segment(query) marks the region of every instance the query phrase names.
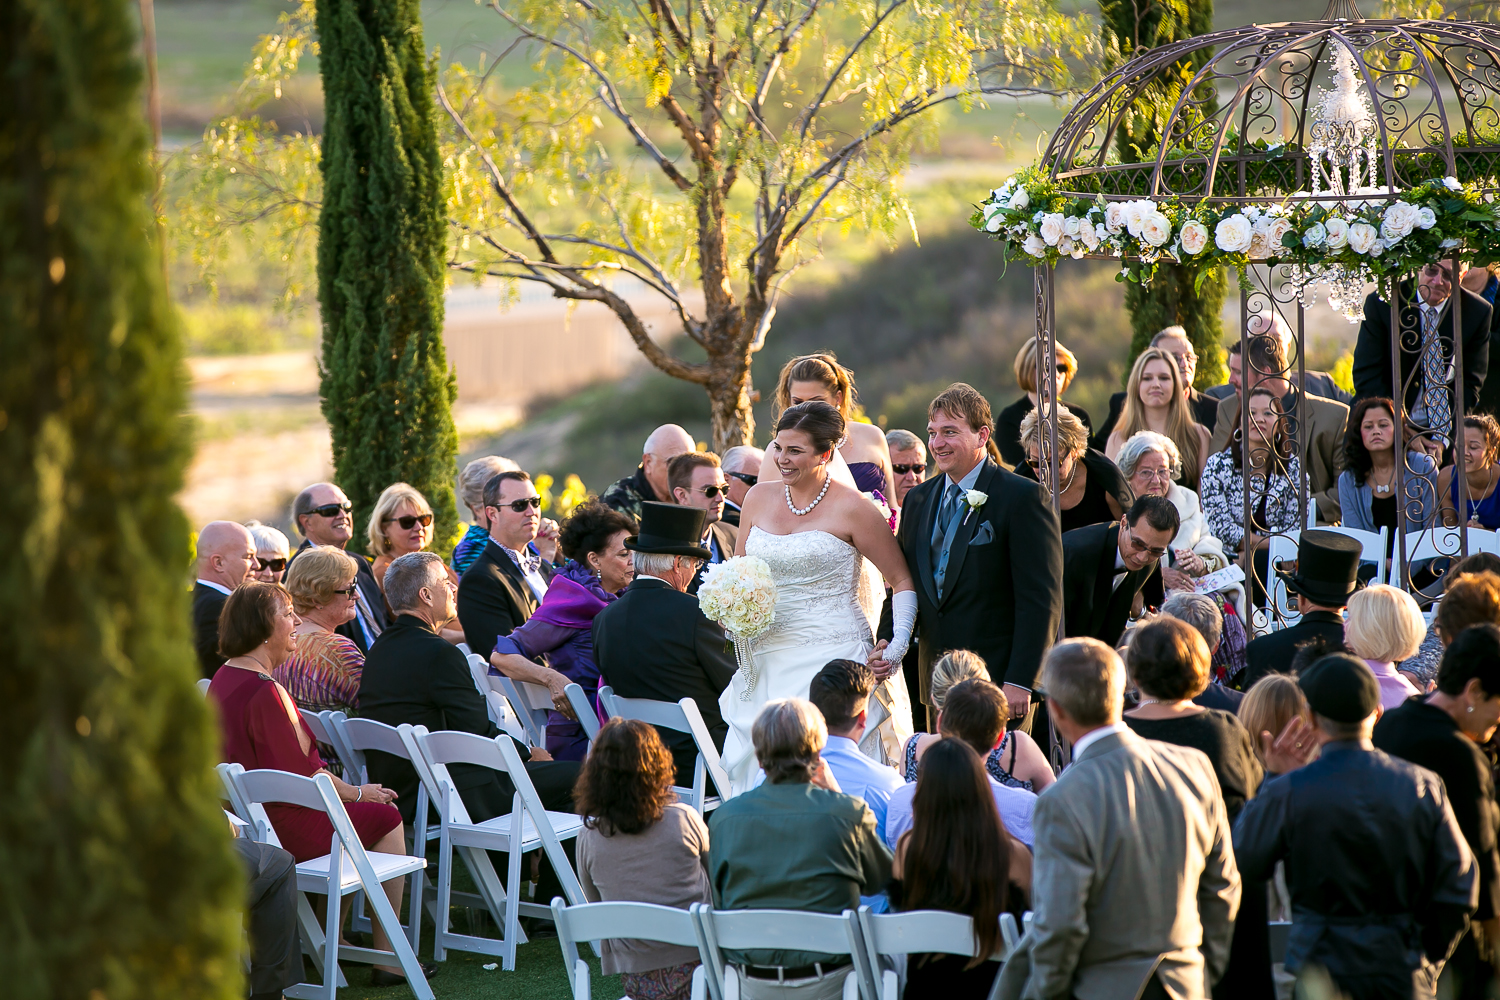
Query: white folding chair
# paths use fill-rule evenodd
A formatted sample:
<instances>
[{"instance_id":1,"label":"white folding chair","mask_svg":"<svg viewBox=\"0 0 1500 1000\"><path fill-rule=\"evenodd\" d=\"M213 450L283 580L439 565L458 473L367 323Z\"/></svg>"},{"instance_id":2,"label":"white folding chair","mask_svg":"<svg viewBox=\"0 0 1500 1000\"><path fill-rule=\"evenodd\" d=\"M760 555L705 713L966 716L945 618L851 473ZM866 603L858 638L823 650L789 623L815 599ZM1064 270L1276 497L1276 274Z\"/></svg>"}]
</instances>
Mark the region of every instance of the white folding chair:
<instances>
[{"instance_id":1,"label":"white folding chair","mask_svg":"<svg viewBox=\"0 0 1500 1000\"><path fill-rule=\"evenodd\" d=\"M211 686L211 678L202 678L195 683L199 694L206 697L210 686Z\"/></svg>"},{"instance_id":2,"label":"white folding chair","mask_svg":"<svg viewBox=\"0 0 1500 1000\"><path fill-rule=\"evenodd\" d=\"M456 648L467 657L471 655L471 649L466 642L461 642L456 644L455 648Z\"/></svg>"},{"instance_id":3,"label":"white folding chair","mask_svg":"<svg viewBox=\"0 0 1500 1000\"><path fill-rule=\"evenodd\" d=\"M704 903L692 905L692 913L702 929L705 964L710 964L721 985L723 1000L740 1000L743 972L723 959L723 951L770 950L808 952L850 956L852 964L845 973L843 968L832 970L831 975L844 974L842 1000L876 1000L875 978L868 966L857 915L853 910L845 910L841 915L787 910L715 910Z\"/></svg>"},{"instance_id":4,"label":"white folding chair","mask_svg":"<svg viewBox=\"0 0 1500 1000\"><path fill-rule=\"evenodd\" d=\"M485 698L490 719L503 730L521 742L531 746L545 745L533 741L531 732L503 690L496 687L489 672L489 664L476 654L468 654L468 662L476 687Z\"/></svg>"},{"instance_id":5,"label":"white folding chair","mask_svg":"<svg viewBox=\"0 0 1500 1000\"><path fill-rule=\"evenodd\" d=\"M600 727L598 716L581 685L573 682L564 687L565 693L580 725L588 738L590 749L597 738Z\"/></svg>"},{"instance_id":6,"label":"white folding chair","mask_svg":"<svg viewBox=\"0 0 1500 1000\"><path fill-rule=\"evenodd\" d=\"M703 952L702 930L689 910L638 902L603 902L569 906L561 897L551 900L551 908L574 1000L591 1000L590 966L577 952L580 942L617 938L644 940L697 948ZM706 994L714 1000L723 1000L717 983L710 981L707 960L692 973L691 1000L705 1000Z\"/></svg>"},{"instance_id":7,"label":"white folding chair","mask_svg":"<svg viewBox=\"0 0 1500 1000\"><path fill-rule=\"evenodd\" d=\"M1333 527L1322 527L1316 530L1327 531L1350 537L1360 542L1362 547L1361 562L1373 562L1377 568L1375 577L1368 582L1373 585L1387 583L1386 556L1390 529L1383 525L1378 533L1339 526Z\"/></svg>"},{"instance_id":8,"label":"white folding chair","mask_svg":"<svg viewBox=\"0 0 1500 1000\"><path fill-rule=\"evenodd\" d=\"M1301 615L1295 598L1274 570L1278 562L1292 562L1296 560L1300 531L1271 535L1268 541L1266 579L1262 581L1267 597L1270 626L1272 630L1293 625L1300 621Z\"/></svg>"},{"instance_id":9,"label":"white folding chair","mask_svg":"<svg viewBox=\"0 0 1500 1000\"><path fill-rule=\"evenodd\" d=\"M636 720L693 736L697 751L692 788L673 787L680 799L702 814L716 808L730 797L730 784L719 755L695 702L685 697L676 703L618 697L608 685L599 689L598 697L609 717ZM712 779L720 794L716 797L707 795L707 778Z\"/></svg>"},{"instance_id":10,"label":"white folding chair","mask_svg":"<svg viewBox=\"0 0 1500 1000\"><path fill-rule=\"evenodd\" d=\"M513 707L526 731L530 746L545 747L548 716L553 704L550 690L542 685L521 681L499 674L489 674L488 678L492 686L498 688Z\"/></svg>"},{"instance_id":11,"label":"white folding chair","mask_svg":"<svg viewBox=\"0 0 1500 1000\"><path fill-rule=\"evenodd\" d=\"M866 953L866 964L878 978L878 1000L899 1000L902 978L893 962L881 960L912 954L939 953L973 957L975 944L973 922L970 917L944 911L924 910L886 914L873 914L866 905L858 909L858 924ZM1001 949L989 957L995 961L1004 962L1014 948L1017 940L1014 916L1003 913L1000 925L1002 940ZM1005 919L1009 917L1009 934L1006 933Z\"/></svg>"},{"instance_id":12,"label":"white folding chair","mask_svg":"<svg viewBox=\"0 0 1500 1000\"><path fill-rule=\"evenodd\" d=\"M323 979L322 985L304 984L283 991L289 997L335 1000L338 987L347 984L338 967L339 960L385 964L394 959L405 973L409 987L419 1000L433 1000L434 995L417 960L415 949L383 889L382 882L420 872L427 865L424 858L365 851L329 776L320 773L311 778L275 770L245 771L240 764L220 764L218 770L235 809L246 822L253 840L281 846L262 805L269 802L301 806L327 815L334 828L329 855L297 864L299 923L305 945ZM392 952L339 945L342 897L362 891L390 940ZM321 928L304 894L310 892L327 895L326 923Z\"/></svg>"},{"instance_id":13,"label":"white folding chair","mask_svg":"<svg viewBox=\"0 0 1500 1000\"><path fill-rule=\"evenodd\" d=\"M1434 527L1415 533L1408 533L1406 541L1408 563L1442 557L1460 558L1462 550L1461 528ZM1467 528L1469 554L1488 552L1500 555L1500 536L1497 532L1478 528Z\"/></svg>"},{"instance_id":14,"label":"white folding chair","mask_svg":"<svg viewBox=\"0 0 1500 1000\"><path fill-rule=\"evenodd\" d=\"M546 811L510 739L502 735L492 740L464 732L428 733L424 727L401 727L401 732L422 762L419 772L438 804L441 818L434 959L444 960L448 948L501 957L505 970L515 969L516 948L521 939L520 915L552 917L549 905L521 901L521 863L523 854L541 847L555 871L570 902L587 901L560 841L577 836L583 825L582 816ZM507 773L515 788L511 812L477 823L472 821L449 776L447 765L459 763L483 766ZM448 929L455 854L462 856L503 936L500 940L453 933ZM502 888L489 862L488 849L508 852L508 872Z\"/></svg>"},{"instance_id":15,"label":"white folding chair","mask_svg":"<svg viewBox=\"0 0 1500 1000\"><path fill-rule=\"evenodd\" d=\"M341 719L347 718L345 713L329 711L315 712L299 708L299 714L312 734L315 741L332 749L345 778L352 784L362 784L366 781L359 776L360 772L354 767L354 759L345 744L334 720L335 715Z\"/></svg>"}]
</instances>

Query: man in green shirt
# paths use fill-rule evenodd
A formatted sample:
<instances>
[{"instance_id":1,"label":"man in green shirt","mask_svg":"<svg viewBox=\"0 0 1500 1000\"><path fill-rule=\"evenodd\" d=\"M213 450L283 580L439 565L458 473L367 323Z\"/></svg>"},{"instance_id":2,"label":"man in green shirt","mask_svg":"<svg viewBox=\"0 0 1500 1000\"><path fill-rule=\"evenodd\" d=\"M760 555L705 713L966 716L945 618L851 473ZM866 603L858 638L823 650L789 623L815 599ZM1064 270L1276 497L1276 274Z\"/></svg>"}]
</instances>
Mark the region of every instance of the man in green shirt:
<instances>
[{"instance_id":1,"label":"man in green shirt","mask_svg":"<svg viewBox=\"0 0 1500 1000\"><path fill-rule=\"evenodd\" d=\"M841 793L820 755L828 737L825 722L813 704L799 698L768 702L752 727L752 743L767 781L720 806L710 817L709 873L717 909L782 909L837 913L860 906L860 895L874 895L884 887L891 872L891 854L877 834L875 818L864 801ZM780 982L794 992L775 992L776 997L794 996L799 1000L829 1000L840 997L849 957L787 950L760 950L744 953L725 951L725 959L743 968L745 1000L772 994L757 988L761 982Z\"/></svg>"}]
</instances>

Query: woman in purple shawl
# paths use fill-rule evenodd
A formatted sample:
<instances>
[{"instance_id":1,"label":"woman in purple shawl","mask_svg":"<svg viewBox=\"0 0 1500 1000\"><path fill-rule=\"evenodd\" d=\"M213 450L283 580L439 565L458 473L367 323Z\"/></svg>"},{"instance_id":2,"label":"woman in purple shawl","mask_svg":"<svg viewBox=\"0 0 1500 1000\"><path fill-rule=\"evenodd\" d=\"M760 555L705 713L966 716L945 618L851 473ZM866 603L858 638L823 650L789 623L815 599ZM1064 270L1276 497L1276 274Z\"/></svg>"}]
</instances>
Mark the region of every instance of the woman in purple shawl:
<instances>
[{"instance_id":1,"label":"woman in purple shawl","mask_svg":"<svg viewBox=\"0 0 1500 1000\"><path fill-rule=\"evenodd\" d=\"M507 636L499 637L490 660L492 671L515 679L544 685L552 692L555 709L548 716L546 750L557 760L582 760L587 753L588 738L573 715L564 693L567 683L579 683L597 712L596 695L600 674L592 651L592 620L633 578L632 557L623 540L638 531L634 519L592 499L576 508L560 530L559 547L568 560L551 579L545 598L529 619Z\"/></svg>"}]
</instances>

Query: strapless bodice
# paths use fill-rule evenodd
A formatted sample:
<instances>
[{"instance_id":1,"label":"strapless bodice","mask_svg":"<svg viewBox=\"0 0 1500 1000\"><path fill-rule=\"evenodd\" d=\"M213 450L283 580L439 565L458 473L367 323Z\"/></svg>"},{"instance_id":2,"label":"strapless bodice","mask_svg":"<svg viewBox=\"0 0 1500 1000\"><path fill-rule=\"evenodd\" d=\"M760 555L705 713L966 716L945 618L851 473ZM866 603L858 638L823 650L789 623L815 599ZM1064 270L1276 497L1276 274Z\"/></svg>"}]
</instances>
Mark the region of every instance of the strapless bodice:
<instances>
[{"instance_id":1,"label":"strapless bodice","mask_svg":"<svg viewBox=\"0 0 1500 1000\"><path fill-rule=\"evenodd\" d=\"M851 544L826 531L813 530L784 535L774 534L755 526L746 540L746 553L763 559L770 569L777 591L775 623L762 641L781 642L792 636L816 637L817 641L872 641L871 630L858 601L863 558Z\"/></svg>"}]
</instances>

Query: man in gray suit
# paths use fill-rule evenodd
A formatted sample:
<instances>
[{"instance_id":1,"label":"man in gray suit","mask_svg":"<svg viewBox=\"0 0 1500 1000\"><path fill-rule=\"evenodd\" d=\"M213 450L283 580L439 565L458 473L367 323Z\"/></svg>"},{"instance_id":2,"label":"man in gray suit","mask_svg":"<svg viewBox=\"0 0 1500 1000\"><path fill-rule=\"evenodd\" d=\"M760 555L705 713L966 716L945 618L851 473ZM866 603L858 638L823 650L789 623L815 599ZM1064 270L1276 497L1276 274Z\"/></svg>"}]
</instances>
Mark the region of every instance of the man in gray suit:
<instances>
[{"instance_id":1,"label":"man in gray suit","mask_svg":"<svg viewBox=\"0 0 1500 1000\"><path fill-rule=\"evenodd\" d=\"M1226 811L1211 764L1202 751L1138 738L1121 721L1124 667L1112 648L1084 637L1056 645L1047 656L1041 678L1052 723L1073 745L1074 763L1038 799L1034 813L1033 924L1018 955L1004 967L1001 996L1046 1000L1062 997L1097 1000L1137 997L1143 1000L1203 1000L1225 969L1241 891Z\"/></svg>"}]
</instances>

